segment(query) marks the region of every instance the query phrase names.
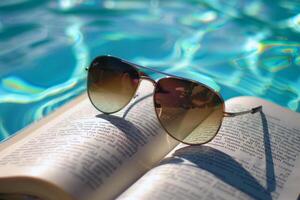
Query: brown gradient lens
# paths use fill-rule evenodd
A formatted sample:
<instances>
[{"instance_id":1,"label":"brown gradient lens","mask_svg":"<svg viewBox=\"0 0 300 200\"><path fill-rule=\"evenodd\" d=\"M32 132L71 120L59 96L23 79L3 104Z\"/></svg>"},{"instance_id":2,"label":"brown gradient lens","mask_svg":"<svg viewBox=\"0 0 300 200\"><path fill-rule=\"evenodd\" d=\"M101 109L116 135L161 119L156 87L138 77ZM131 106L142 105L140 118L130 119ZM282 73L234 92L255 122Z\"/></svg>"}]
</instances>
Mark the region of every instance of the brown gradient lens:
<instances>
[{"instance_id":1,"label":"brown gradient lens","mask_svg":"<svg viewBox=\"0 0 300 200\"><path fill-rule=\"evenodd\" d=\"M88 74L87 88L89 97L94 106L101 111L105 113L113 113L118 111L128 104L134 95L139 83L139 76L137 71L135 68L119 59L112 57L105 56L101 57L97 57L92 63L89 69Z\"/></svg>"},{"instance_id":2,"label":"brown gradient lens","mask_svg":"<svg viewBox=\"0 0 300 200\"><path fill-rule=\"evenodd\" d=\"M165 78L158 81L154 97L155 107L157 115L162 125L171 136L180 141L187 144L202 144L208 142L215 136L221 125L223 117L224 104L222 99L218 95L218 94L211 89L198 83L183 79L175 78Z\"/></svg>"}]
</instances>

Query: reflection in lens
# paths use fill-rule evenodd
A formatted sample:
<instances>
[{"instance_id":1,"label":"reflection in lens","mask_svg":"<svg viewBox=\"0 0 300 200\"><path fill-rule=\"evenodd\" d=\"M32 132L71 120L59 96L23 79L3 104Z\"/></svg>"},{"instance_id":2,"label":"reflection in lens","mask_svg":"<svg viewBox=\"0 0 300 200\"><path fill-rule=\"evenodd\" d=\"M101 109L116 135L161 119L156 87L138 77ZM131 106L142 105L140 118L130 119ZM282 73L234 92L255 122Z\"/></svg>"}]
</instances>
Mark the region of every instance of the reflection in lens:
<instances>
[{"instance_id":1,"label":"reflection in lens","mask_svg":"<svg viewBox=\"0 0 300 200\"><path fill-rule=\"evenodd\" d=\"M183 79L175 78L164 78L159 81L157 85L154 98L156 113L162 125L171 136L178 140L188 144L201 144L210 141L216 134L221 124L223 116L223 100L211 89L203 85Z\"/></svg>"},{"instance_id":2,"label":"reflection in lens","mask_svg":"<svg viewBox=\"0 0 300 200\"><path fill-rule=\"evenodd\" d=\"M105 113L112 113L118 111L128 104L135 92L138 86L139 81L139 77L138 73L135 68L126 63L125 63L118 59L113 57L103 56L95 59L92 63L89 69L88 76L88 91L89 97L94 106L101 111Z\"/></svg>"}]
</instances>

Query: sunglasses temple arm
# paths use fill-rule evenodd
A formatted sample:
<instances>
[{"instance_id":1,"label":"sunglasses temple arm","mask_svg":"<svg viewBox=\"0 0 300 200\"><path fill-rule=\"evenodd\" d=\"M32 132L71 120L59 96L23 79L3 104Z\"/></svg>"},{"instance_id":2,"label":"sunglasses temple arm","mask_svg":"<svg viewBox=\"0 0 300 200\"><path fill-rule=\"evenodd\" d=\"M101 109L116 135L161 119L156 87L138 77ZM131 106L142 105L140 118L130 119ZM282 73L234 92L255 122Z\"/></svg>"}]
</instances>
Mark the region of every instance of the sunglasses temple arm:
<instances>
[{"instance_id":1,"label":"sunglasses temple arm","mask_svg":"<svg viewBox=\"0 0 300 200\"><path fill-rule=\"evenodd\" d=\"M224 112L224 117L234 117L240 115L246 114L249 113L254 114L254 113L262 111L262 106L259 106L255 107L249 110L240 112Z\"/></svg>"}]
</instances>

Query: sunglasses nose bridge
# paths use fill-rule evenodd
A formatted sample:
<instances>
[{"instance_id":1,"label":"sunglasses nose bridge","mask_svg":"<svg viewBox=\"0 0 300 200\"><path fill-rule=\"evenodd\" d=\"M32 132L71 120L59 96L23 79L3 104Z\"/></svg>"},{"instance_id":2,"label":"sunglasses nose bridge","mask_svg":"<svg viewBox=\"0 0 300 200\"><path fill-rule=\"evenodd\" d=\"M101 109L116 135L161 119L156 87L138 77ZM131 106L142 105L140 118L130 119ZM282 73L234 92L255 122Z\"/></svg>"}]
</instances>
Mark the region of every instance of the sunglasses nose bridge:
<instances>
[{"instance_id":1,"label":"sunglasses nose bridge","mask_svg":"<svg viewBox=\"0 0 300 200\"><path fill-rule=\"evenodd\" d=\"M143 80L147 80L150 81L155 87L157 85L156 81L149 77L150 76L143 75L139 77L141 78L139 79Z\"/></svg>"}]
</instances>

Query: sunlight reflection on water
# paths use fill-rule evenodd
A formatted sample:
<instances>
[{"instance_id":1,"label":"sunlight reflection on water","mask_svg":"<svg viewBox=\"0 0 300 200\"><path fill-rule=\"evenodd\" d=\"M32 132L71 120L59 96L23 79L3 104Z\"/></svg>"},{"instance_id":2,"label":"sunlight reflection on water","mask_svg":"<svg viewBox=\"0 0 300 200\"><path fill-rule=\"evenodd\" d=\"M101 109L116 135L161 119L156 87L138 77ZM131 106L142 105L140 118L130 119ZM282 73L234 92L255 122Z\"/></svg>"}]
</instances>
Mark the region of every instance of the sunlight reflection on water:
<instances>
[{"instance_id":1,"label":"sunlight reflection on water","mask_svg":"<svg viewBox=\"0 0 300 200\"><path fill-rule=\"evenodd\" d=\"M293 1L246 0L182 1L136 1L96 0L84 1L80 0L40 1L28 0L0 1L0 117L0 139L4 138L55 109L85 90L85 68L95 55L110 54L150 67L203 82L219 90L225 99L235 96L244 95L258 96L272 101L295 111L300 112L300 42L300 3Z\"/></svg>"}]
</instances>

